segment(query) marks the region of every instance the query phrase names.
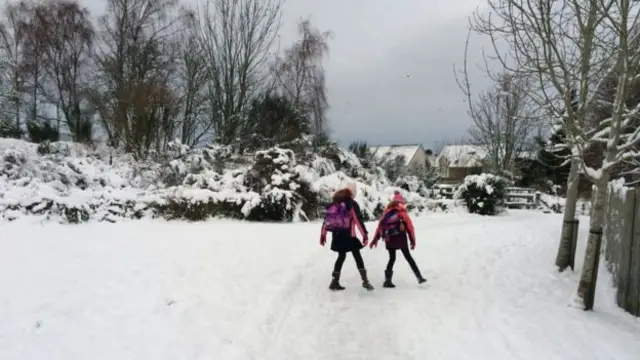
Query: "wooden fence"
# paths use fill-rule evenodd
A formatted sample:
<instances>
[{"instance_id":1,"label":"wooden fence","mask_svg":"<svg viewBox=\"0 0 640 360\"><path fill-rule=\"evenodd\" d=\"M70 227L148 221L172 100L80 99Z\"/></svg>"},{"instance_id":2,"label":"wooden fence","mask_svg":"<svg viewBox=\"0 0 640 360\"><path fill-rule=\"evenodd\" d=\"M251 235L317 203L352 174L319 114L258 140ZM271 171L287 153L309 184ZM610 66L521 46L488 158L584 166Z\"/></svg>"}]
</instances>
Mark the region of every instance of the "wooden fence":
<instances>
[{"instance_id":1,"label":"wooden fence","mask_svg":"<svg viewBox=\"0 0 640 360\"><path fill-rule=\"evenodd\" d=\"M454 194L457 187L456 185L438 184L437 183L434 187L433 192L436 197L436 198L447 199L453 199Z\"/></svg>"},{"instance_id":2,"label":"wooden fence","mask_svg":"<svg viewBox=\"0 0 640 360\"><path fill-rule=\"evenodd\" d=\"M539 207L540 203L540 193L534 189L517 187L506 187L506 193L505 206L508 208L513 208L520 209L524 208L529 209L535 209Z\"/></svg>"},{"instance_id":3,"label":"wooden fence","mask_svg":"<svg viewBox=\"0 0 640 360\"><path fill-rule=\"evenodd\" d=\"M505 199L504 206L513 209L537 209L541 204L541 194L534 189L518 187L507 187L505 190ZM433 190L434 195L436 198L447 199L453 199L453 196L457 187L453 185L437 184Z\"/></svg>"},{"instance_id":4,"label":"wooden fence","mask_svg":"<svg viewBox=\"0 0 640 360\"><path fill-rule=\"evenodd\" d=\"M640 189L617 186L610 184L607 196L607 209L603 235L604 245L604 254L607 268L613 275L614 283L617 289L616 299L619 306L635 316L640 316Z\"/></svg>"}]
</instances>

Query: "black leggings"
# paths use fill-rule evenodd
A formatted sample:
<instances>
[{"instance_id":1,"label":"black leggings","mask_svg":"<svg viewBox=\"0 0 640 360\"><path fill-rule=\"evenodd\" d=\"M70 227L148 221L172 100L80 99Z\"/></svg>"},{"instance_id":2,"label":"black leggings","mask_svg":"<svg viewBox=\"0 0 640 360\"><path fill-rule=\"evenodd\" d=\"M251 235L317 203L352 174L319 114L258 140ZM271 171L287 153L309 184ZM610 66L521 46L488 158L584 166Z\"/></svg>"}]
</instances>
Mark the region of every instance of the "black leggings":
<instances>
[{"instance_id":1,"label":"black leggings","mask_svg":"<svg viewBox=\"0 0 640 360\"><path fill-rule=\"evenodd\" d=\"M334 272L340 272L344 263L346 259L347 252L342 251L344 252L339 252L334 267ZM359 269L364 269L365 265L363 259L361 255L360 250L355 250L351 252L358 268Z\"/></svg>"},{"instance_id":2,"label":"black leggings","mask_svg":"<svg viewBox=\"0 0 640 360\"><path fill-rule=\"evenodd\" d=\"M410 252L409 248L404 248L400 249L404 257L410 266L414 273L420 273L416 263L413 258ZM389 271L393 271L393 267L395 263L396 259L396 251L399 249L388 249L389 255L389 259L386 270Z\"/></svg>"}]
</instances>

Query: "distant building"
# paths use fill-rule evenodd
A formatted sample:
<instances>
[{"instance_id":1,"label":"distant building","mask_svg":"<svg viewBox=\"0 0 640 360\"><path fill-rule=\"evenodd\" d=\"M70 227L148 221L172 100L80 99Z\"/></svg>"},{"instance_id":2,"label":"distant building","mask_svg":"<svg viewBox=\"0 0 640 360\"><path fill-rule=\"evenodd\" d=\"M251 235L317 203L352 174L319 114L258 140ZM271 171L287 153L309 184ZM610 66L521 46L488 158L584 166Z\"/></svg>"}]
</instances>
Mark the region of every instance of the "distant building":
<instances>
[{"instance_id":1,"label":"distant building","mask_svg":"<svg viewBox=\"0 0 640 360\"><path fill-rule=\"evenodd\" d=\"M439 172L441 182L449 184L457 184L462 182L466 176L481 173L486 170L486 160L487 152L483 147L471 145L450 145L444 147L438 156L436 161Z\"/></svg>"},{"instance_id":2,"label":"distant building","mask_svg":"<svg viewBox=\"0 0 640 360\"><path fill-rule=\"evenodd\" d=\"M478 174L489 171L489 163L487 160L488 152L486 147L478 145L450 145L444 147L438 156L436 162L442 184L457 184L462 183L465 177L469 175ZM520 160L531 160L536 158L537 154L533 152L522 151L517 154L515 160L517 165ZM519 167L516 165L513 171L516 177L521 175Z\"/></svg>"},{"instance_id":3,"label":"distant building","mask_svg":"<svg viewBox=\"0 0 640 360\"><path fill-rule=\"evenodd\" d=\"M432 164L430 157L421 144L412 144L410 145L401 145L379 146L371 147L370 149L376 159L381 160L386 158L393 159L399 156L403 156L406 165L408 169L415 169L422 167L425 169L429 168Z\"/></svg>"}]
</instances>

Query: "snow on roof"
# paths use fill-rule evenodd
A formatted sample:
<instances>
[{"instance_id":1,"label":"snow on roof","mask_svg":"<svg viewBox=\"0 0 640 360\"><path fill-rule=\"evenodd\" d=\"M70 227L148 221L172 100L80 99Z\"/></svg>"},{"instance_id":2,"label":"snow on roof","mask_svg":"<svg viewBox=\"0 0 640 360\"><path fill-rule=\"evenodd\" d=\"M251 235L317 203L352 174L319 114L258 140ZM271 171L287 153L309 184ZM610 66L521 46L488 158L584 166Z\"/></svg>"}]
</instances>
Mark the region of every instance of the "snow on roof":
<instances>
[{"instance_id":1,"label":"snow on roof","mask_svg":"<svg viewBox=\"0 0 640 360\"><path fill-rule=\"evenodd\" d=\"M487 156L487 152L483 147L471 145L450 145L444 147L438 157L438 159L444 158L448 161L450 167L477 167L482 165L482 160Z\"/></svg>"},{"instance_id":2,"label":"snow on roof","mask_svg":"<svg viewBox=\"0 0 640 360\"><path fill-rule=\"evenodd\" d=\"M405 165L409 165L408 164L420 147L422 145L393 145L389 146L383 146L371 147L371 151L376 158L381 159L385 157L395 158L399 156L404 156L405 161Z\"/></svg>"}]
</instances>

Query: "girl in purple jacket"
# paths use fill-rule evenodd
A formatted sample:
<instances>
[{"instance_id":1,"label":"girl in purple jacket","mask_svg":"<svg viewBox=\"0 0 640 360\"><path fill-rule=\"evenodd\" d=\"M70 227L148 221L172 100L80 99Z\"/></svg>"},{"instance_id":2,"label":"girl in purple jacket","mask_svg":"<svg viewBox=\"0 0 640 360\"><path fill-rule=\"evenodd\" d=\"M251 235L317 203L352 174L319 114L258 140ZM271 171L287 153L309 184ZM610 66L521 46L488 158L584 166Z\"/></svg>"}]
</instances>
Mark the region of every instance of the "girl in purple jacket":
<instances>
[{"instance_id":1,"label":"girl in purple jacket","mask_svg":"<svg viewBox=\"0 0 640 360\"><path fill-rule=\"evenodd\" d=\"M344 290L345 288L339 284L341 270L348 252L352 253L362 279L362 286L369 291L374 289L368 279L363 259L360 250L368 244L368 234L359 205L354 199L356 192L355 184L351 184L344 189L337 191L333 196L332 203L327 209L327 213L322 226L320 244L325 246L327 232L332 232L331 250L337 252L338 256L335 263L332 275L332 280L328 289L335 290ZM363 236L362 243L357 237L356 227Z\"/></svg>"}]
</instances>

